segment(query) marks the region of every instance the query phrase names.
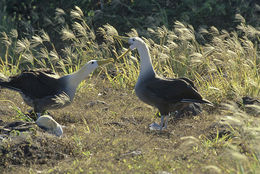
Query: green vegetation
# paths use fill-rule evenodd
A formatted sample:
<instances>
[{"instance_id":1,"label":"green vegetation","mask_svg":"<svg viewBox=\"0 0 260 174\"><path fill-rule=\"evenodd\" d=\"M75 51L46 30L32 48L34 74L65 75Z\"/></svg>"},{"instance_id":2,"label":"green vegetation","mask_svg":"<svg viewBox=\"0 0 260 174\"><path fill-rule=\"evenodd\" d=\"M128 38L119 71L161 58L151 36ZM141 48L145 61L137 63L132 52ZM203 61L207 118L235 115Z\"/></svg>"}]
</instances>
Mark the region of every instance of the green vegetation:
<instances>
[{"instance_id":1,"label":"green vegetation","mask_svg":"<svg viewBox=\"0 0 260 174\"><path fill-rule=\"evenodd\" d=\"M80 85L74 103L70 106L61 110L51 111L56 121L65 126L64 137L60 139L42 133L22 134L23 140L19 139L20 134L11 137L0 143L1 155L0 170L9 173L35 173L39 172L46 173L161 173L165 172L178 173L236 173L258 173L260 169L259 128L260 122L259 114L260 110L258 105L246 106L240 103L243 96L260 97L260 57L259 53L260 29L247 24L243 16L236 14L237 24L236 29L229 31L215 27L202 27L198 30L182 22L176 21L172 28L166 26L143 29L144 39L149 47L155 69L161 75L167 77L187 77L193 80L203 96L215 104L214 109L205 107L203 112L200 116L183 118L179 120L172 119L167 131L160 133L150 132L146 126L157 119L153 117L157 111L149 107L138 100L133 93L133 88L137 79L139 70L139 55L134 51L115 63L99 70L91 77ZM49 68L61 74L73 72L90 59L116 58L127 48L127 44L111 37L122 32L107 23L94 31L86 19L92 14L85 15L79 7L75 6L69 13L59 8L55 12L55 16L51 17L52 33L39 29L37 33L27 33L21 36L15 27L15 18L7 17L1 21L0 56L0 71L6 75L15 74L29 68ZM13 116L20 115L28 109L16 93L1 89L1 112L5 116L4 121L17 119ZM197 13L215 14L202 10L217 6L213 1L208 0L208 5L197 9ZM123 35L132 36L138 36L137 29L133 29ZM129 11L136 5L138 1L129 1ZM160 8L159 15L164 13L160 3L152 2ZM10 102L6 102L7 98L12 100L15 109L9 108ZM214 9L225 12L226 7ZM0 13L4 16L5 10Z\"/></svg>"},{"instance_id":2,"label":"green vegetation","mask_svg":"<svg viewBox=\"0 0 260 174\"><path fill-rule=\"evenodd\" d=\"M12 18L12 19L18 27L18 31L21 36L29 36L37 33L39 29L43 29L51 35L58 35L58 31L53 30L54 26L62 24L65 21L60 19L58 23L53 22L53 16L57 13L55 8L62 8L67 14L75 5L80 6L86 17L88 25L96 29L108 23L113 25L121 32L119 33L127 32L132 28L137 28L142 35L145 35L146 28L155 28L164 25L167 27L171 28L176 20L190 24L197 29L201 26L214 26L221 29L228 29L233 30L236 26L236 20L235 15L240 14L245 17L246 21L251 25L255 27L259 27L259 15L260 9L259 4L254 0L179 0L172 1L166 0L100 0L96 1L84 0L75 0L73 1L67 0L45 1L29 0L22 1L18 0L2 0L1 12ZM69 20L69 17L64 18Z\"/></svg>"}]
</instances>

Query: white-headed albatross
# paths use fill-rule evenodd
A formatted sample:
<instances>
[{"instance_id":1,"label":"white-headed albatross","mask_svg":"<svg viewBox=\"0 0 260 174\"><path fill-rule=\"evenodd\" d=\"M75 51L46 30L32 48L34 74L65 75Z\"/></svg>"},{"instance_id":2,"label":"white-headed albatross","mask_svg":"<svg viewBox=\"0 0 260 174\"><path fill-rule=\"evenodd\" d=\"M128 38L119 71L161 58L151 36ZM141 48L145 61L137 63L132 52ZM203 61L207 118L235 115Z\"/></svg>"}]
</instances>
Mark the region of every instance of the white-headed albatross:
<instances>
[{"instance_id":1,"label":"white-headed albatross","mask_svg":"<svg viewBox=\"0 0 260 174\"><path fill-rule=\"evenodd\" d=\"M75 72L61 77L54 73L50 70L46 70L40 69L23 71L21 74L9 77L10 78L0 78L0 86L16 91L20 93L25 103L34 108L35 113L42 113L49 109L55 109L62 108L68 105L72 102L75 95L76 90L81 81L82 81L92 72L99 66L113 61L113 59L106 59L104 60L92 60L86 63L82 68Z\"/></svg>"},{"instance_id":2,"label":"white-headed albatross","mask_svg":"<svg viewBox=\"0 0 260 174\"><path fill-rule=\"evenodd\" d=\"M213 105L209 100L203 99L201 95L198 92L193 83L190 79L186 78L171 79L159 77L155 72L153 68L150 55L149 50L145 42L141 38L137 37L133 37L131 38L127 38L128 42L130 46L129 50L122 55L124 55L130 50L138 49L137 50L140 56L140 71L139 76L137 82L135 86L135 92L139 99L145 103L154 106L158 108L161 115L161 120L160 125L154 123L150 125L150 130L159 130L166 129L167 127L168 118L171 112L179 111L191 103L200 103L204 104ZM121 39L126 40L123 36ZM165 116L167 118L164 120Z\"/></svg>"}]
</instances>

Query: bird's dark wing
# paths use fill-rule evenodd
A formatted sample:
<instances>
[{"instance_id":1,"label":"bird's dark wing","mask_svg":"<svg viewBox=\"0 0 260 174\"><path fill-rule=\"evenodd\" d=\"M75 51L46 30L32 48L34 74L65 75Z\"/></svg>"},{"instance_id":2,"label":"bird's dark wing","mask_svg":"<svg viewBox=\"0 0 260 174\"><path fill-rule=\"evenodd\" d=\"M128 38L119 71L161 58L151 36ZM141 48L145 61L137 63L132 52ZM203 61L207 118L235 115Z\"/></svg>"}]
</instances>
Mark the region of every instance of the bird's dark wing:
<instances>
[{"instance_id":1,"label":"bird's dark wing","mask_svg":"<svg viewBox=\"0 0 260 174\"><path fill-rule=\"evenodd\" d=\"M146 89L147 90L148 90L150 95L153 95L153 98L157 98L158 101L165 102L179 102L183 99L189 99L202 100L201 96L193 86L194 86L193 82L192 85L185 80L181 79L169 79L155 78L155 79L148 81L144 84Z\"/></svg>"},{"instance_id":2,"label":"bird's dark wing","mask_svg":"<svg viewBox=\"0 0 260 174\"><path fill-rule=\"evenodd\" d=\"M187 82L189 84L190 84L196 91L197 89L194 84L190 79L185 77L180 77L182 78L177 78L183 80Z\"/></svg>"},{"instance_id":3,"label":"bird's dark wing","mask_svg":"<svg viewBox=\"0 0 260 174\"><path fill-rule=\"evenodd\" d=\"M5 87L19 91L20 91L31 98L31 99L40 98L50 95L55 95L58 91L59 93L59 82L58 78L54 77L54 75L52 72L45 70L47 71L39 70L30 70L28 71L23 71L20 75L12 76L10 77L8 82L1 82L0 85L4 86Z\"/></svg>"}]
</instances>

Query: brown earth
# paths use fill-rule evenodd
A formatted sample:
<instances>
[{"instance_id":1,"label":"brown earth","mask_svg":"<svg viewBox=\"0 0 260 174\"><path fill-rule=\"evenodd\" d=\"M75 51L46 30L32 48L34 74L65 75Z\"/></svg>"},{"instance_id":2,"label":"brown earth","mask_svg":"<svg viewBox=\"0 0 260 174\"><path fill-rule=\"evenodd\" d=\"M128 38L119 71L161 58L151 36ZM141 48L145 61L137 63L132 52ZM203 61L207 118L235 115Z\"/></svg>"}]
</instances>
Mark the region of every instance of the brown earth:
<instances>
[{"instance_id":1,"label":"brown earth","mask_svg":"<svg viewBox=\"0 0 260 174\"><path fill-rule=\"evenodd\" d=\"M213 108L214 112L207 106L203 106L204 110L202 113L196 116L185 117L177 120L171 117L168 129L161 132L156 132L148 130L148 125L153 122L158 122L161 120L155 116L157 110L139 101L133 92L128 90L112 88L108 82L97 79L93 79L90 84L81 86L78 91L73 104L63 109L49 111L55 120L62 125L66 126L64 129L64 135L60 138L45 132L35 125L28 131L18 133L14 131L8 134L8 138L0 142L0 169L5 173L22 173L30 171L33 173L77 173L122 173L130 173L134 172L141 173L156 173L165 171L174 172L188 173L192 171L196 173L203 171L203 166L210 165L215 165L220 167L222 171L226 169L216 160L223 152L220 146L205 150L206 145L202 144L208 141L212 141L216 138L218 125L216 123L217 114L217 109ZM8 122L17 121L19 113L13 108L14 104L24 113L28 111L31 107L25 105L19 94L10 90L2 89L0 93L0 121L0 126L6 125ZM230 131L226 128L220 131L219 138L231 135ZM207 110L211 110L212 114L208 114ZM14 103L7 102L6 100L12 101Z\"/></svg>"}]
</instances>

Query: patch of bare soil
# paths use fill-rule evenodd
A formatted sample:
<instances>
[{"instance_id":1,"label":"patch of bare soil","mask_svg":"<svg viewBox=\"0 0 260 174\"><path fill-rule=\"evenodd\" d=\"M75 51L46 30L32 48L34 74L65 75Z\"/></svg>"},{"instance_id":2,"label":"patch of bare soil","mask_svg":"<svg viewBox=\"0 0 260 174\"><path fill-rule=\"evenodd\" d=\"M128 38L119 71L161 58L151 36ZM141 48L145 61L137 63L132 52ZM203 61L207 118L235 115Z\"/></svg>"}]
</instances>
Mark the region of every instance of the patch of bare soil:
<instances>
[{"instance_id":1,"label":"patch of bare soil","mask_svg":"<svg viewBox=\"0 0 260 174\"><path fill-rule=\"evenodd\" d=\"M128 169L128 164L136 165L140 165L142 169L133 171L139 173L159 171L168 168L172 169L175 165L180 166L173 170L181 172L185 166L187 171L200 171L200 167L206 164L214 164L217 155L213 149L211 152L212 144L202 145L205 139L209 139L214 143L215 137L232 136L232 132L225 122L221 121L215 107L210 109L208 106L194 106L199 115L196 115L194 110L189 110L181 115L174 116L170 118L167 130L160 132L149 131L149 125L153 122L160 122L160 118L156 116L157 109L144 104L135 95L132 91L121 89L113 89L110 85L96 79L92 79L91 84L83 86L79 88L72 105L62 109L49 111L52 117L60 124L65 126L63 135L61 138L48 134L33 124L16 123L15 130L6 131L8 123L17 121L17 112L11 107L9 102L0 102L0 109L1 116L0 123L0 168L11 168L10 171L15 172L22 169L27 171L30 168L33 172L40 168L44 171L52 169L60 173L73 173L75 168L80 165L79 171L84 170L85 173L91 168L94 173L100 173L97 171L112 171L115 173L119 173ZM24 112L28 111L31 108L24 104L19 94L4 89L0 94L0 98L11 99L14 104ZM217 151L220 154L224 153L220 147ZM190 169L189 164L197 164ZM72 167L72 162L76 162L77 165ZM163 162L156 167L157 161ZM205 147L209 146L208 151L205 151ZM12 164L17 168L12 168ZM42 167L46 165L51 167Z\"/></svg>"},{"instance_id":2,"label":"patch of bare soil","mask_svg":"<svg viewBox=\"0 0 260 174\"><path fill-rule=\"evenodd\" d=\"M44 132L34 124L26 122L21 122L23 121L9 123L2 121L0 128L0 156L1 154L0 163L0 168L9 166L16 165L29 166L33 164L45 164L52 165L58 162L57 161L65 159L67 156L72 154L73 149L71 144L63 141L55 136L49 134Z\"/></svg>"}]
</instances>

